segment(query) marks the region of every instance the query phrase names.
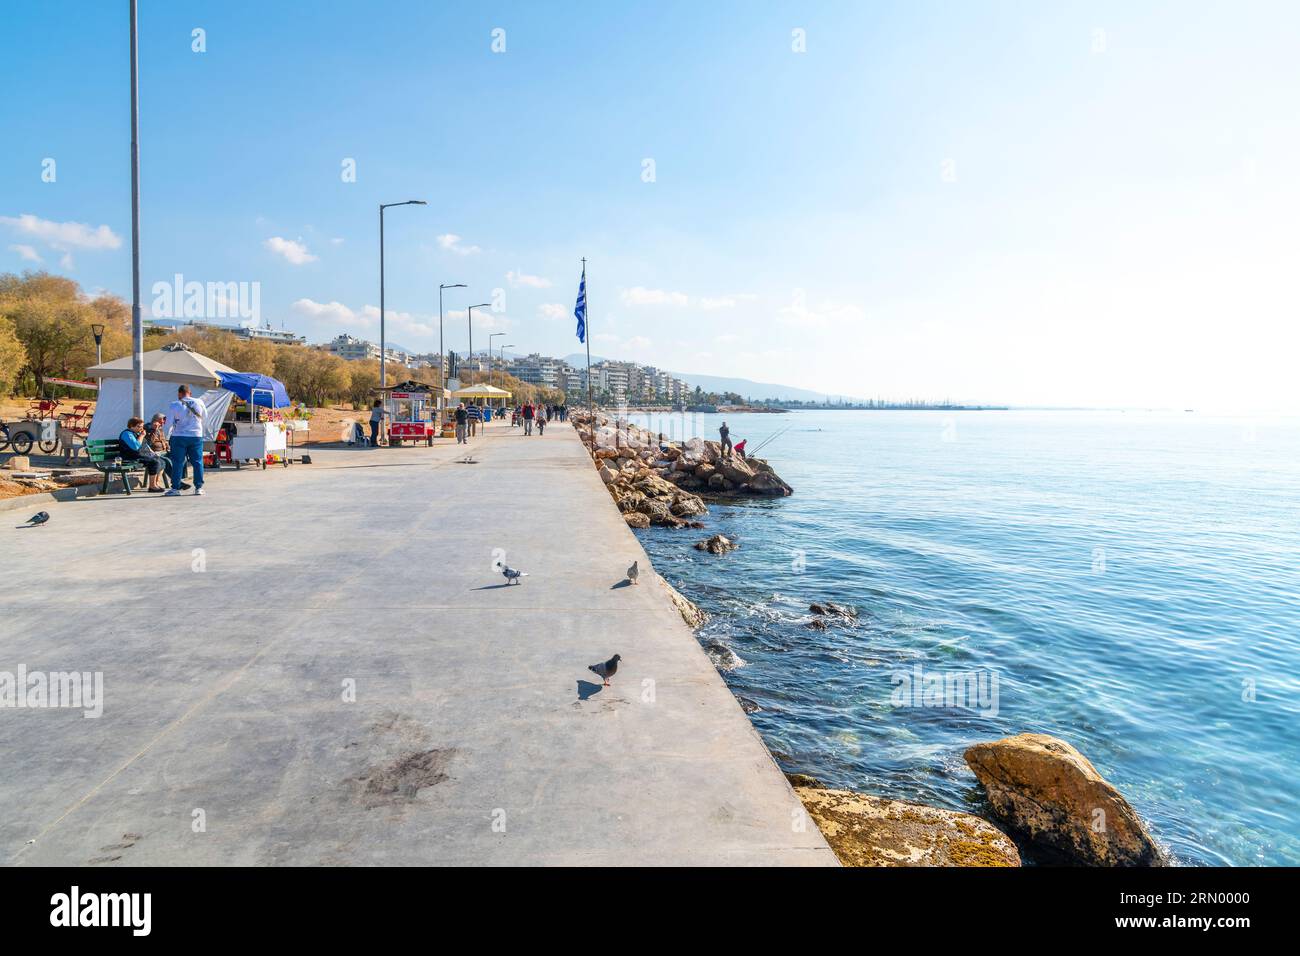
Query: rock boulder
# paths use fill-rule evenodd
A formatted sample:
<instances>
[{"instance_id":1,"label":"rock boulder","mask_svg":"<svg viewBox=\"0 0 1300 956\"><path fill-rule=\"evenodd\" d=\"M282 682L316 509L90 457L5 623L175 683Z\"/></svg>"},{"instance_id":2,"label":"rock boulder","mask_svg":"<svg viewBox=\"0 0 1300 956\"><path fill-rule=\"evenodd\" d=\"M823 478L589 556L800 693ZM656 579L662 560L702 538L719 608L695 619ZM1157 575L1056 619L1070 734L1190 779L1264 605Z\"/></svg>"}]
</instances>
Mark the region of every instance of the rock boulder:
<instances>
[{"instance_id":1,"label":"rock boulder","mask_svg":"<svg viewBox=\"0 0 1300 956\"><path fill-rule=\"evenodd\" d=\"M901 801L890 800L843 790L816 789L796 786L795 791L843 865L855 867L888 866L933 866L1016 867L1021 861L1013 841L987 821L973 815Z\"/></svg>"},{"instance_id":2,"label":"rock boulder","mask_svg":"<svg viewBox=\"0 0 1300 956\"><path fill-rule=\"evenodd\" d=\"M985 790L994 812L1009 828L1049 856L1073 863L1101 866L1148 866L1164 864L1164 855L1132 807L1075 747L1050 735L1028 733L972 746L965 751L964 758Z\"/></svg>"}]
</instances>

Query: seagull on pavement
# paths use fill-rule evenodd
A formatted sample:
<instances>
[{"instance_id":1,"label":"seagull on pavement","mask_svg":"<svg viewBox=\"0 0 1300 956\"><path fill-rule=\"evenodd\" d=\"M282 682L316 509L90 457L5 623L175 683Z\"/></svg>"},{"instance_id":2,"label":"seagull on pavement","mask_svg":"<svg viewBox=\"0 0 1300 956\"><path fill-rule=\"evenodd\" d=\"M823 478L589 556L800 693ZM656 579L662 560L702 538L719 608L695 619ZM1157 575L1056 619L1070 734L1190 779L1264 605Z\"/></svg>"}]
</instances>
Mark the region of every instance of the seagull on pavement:
<instances>
[{"instance_id":1,"label":"seagull on pavement","mask_svg":"<svg viewBox=\"0 0 1300 956\"><path fill-rule=\"evenodd\" d=\"M620 654L615 654L608 660L599 664L590 665L588 669L597 675L602 677L604 686L610 686L610 678L616 674L621 658Z\"/></svg>"},{"instance_id":2,"label":"seagull on pavement","mask_svg":"<svg viewBox=\"0 0 1300 956\"><path fill-rule=\"evenodd\" d=\"M632 584L638 584L639 571L638 562L634 560L633 564L626 570L626 579Z\"/></svg>"},{"instance_id":3,"label":"seagull on pavement","mask_svg":"<svg viewBox=\"0 0 1300 956\"><path fill-rule=\"evenodd\" d=\"M25 525L31 527L38 526L48 522L50 515L46 511L41 511L29 518Z\"/></svg>"},{"instance_id":4,"label":"seagull on pavement","mask_svg":"<svg viewBox=\"0 0 1300 956\"><path fill-rule=\"evenodd\" d=\"M502 565L502 572L508 583L513 583L517 584L521 583L520 578L528 576L528 572L523 572L512 568L506 565Z\"/></svg>"}]
</instances>

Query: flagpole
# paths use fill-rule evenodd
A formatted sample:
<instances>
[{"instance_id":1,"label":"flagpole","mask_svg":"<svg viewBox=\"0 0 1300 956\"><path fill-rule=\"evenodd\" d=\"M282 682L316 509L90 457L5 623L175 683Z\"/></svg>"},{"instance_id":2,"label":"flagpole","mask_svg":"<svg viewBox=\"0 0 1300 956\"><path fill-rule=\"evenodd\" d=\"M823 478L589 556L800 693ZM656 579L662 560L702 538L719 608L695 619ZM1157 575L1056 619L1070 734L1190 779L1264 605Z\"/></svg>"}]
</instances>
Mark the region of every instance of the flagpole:
<instances>
[{"instance_id":1,"label":"flagpole","mask_svg":"<svg viewBox=\"0 0 1300 956\"><path fill-rule=\"evenodd\" d=\"M593 432L595 427L594 410L592 394L590 346L591 335L590 330L590 319L589 294L585 285L585 265L587 260L583 256L582 261L583 266L582 273L584 293L584 326L587 361L587 386L590 422Z\"/></svg>"}]
</instances>

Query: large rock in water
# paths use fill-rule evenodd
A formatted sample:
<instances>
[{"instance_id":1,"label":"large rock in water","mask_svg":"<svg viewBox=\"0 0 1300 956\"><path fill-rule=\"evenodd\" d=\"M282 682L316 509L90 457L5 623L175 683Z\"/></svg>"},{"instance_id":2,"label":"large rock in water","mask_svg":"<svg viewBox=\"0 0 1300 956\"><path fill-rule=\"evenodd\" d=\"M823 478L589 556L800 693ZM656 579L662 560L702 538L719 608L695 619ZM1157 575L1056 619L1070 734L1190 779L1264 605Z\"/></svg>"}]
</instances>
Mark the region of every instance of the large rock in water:
<instances>
[{"instance_id":1,"label":"large rock in water","mask_svg":"<svg viewBox=\"0 0 1300 956\"><path fill-rule=\"evenodd\" d=\"M1149 866L1165 864L1164 855L1128 802L1076 748L1061 740L1045 734L1022 734L992 742L977 744L967 749L964 757L985 790L997 816L1032 845L1070 862L1101 866Z\"/></svg>"},{"instance_id":2,"label":"large rock in water","mask_svg":"<svg viewBox=\"0 0 1300 956\"><path fill-rule=\"evenodd\" d=\"M719 555L732 551L739 547L739 543L721 534L715 534L706 539L695 543L694 547L698 550L707 551L712 554Z\"/></svg>"},{"instance_id":3,"label":"large rock in water","mask_svg":"<svg viewBox=\"0 0 1300 956\"><path fill-rule=\"evenodd\" d=\"M889 800L848 791L795 787L795 791L843 865L857 867L886 866L956 866L1019 867L1021 860L1013 841L991 824L973 815L901 801Z\"/></svg>"}]
</instances>

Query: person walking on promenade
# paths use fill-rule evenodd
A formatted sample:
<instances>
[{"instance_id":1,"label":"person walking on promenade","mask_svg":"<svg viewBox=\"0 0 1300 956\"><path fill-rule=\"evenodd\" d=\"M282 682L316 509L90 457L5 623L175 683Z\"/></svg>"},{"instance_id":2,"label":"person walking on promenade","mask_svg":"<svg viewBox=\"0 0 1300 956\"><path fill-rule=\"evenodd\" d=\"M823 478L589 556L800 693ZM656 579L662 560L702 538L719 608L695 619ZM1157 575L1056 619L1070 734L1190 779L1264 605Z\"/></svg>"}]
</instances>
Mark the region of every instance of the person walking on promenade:
<instances>
[{"instance_id":1,"label":"person walking on promenade","mask_svg":"<svg viewBox=\"0 0 1300 956\"><path fill-rule=\"evenodd\" d=\"M387 416L387 411L383 406L382 399L376 398L370 410L369 425L370 423L370 443L372 447L378 447L379 443L379 436L383 418Z\"/></svg>"},{"instance_id":2,"label":"person walking on promenade","mask_svg":"<svg viewBox=\"0 0 1300 956\"><path fill-rule=\"evenodd\" d=\"M463 402L460 402L454 412L456 439L458 444L468 442L467 432L468 414Z\"/></svg>"},{"instance_id":3,"label":"person walking on promenade","mask_svg":"<svg viewBox=\"0 0 1300 956\"><path fill-rule=\"evenodd\" d=\"M482 411L479 405L472 403L468 407L467 412L469 435L476 438L478 426L482 420Z\"/></svg>"},{"instance_id":4,"label":"person walking on promenade","mask_svg":"<svg viewBox=\"0 0 1300 956\"><path fill-rule=\"evenodd\" d=\"M532 435L532 430L534 418L534 409L531 403L526 402L523 407L522 414L524 421L524 435Z\"/></svg>"},{"instance_id":5,"label":"person walking on promenade","mask_svg":"<svg viewBox=\"0 0 1300 956\"><path fill-rule=\"evenodd\" d=\"M545 415L539 414L537 418L537 424L539 436L543 435L545 426L547 422Z\"/></svg>"},{"instance_id":6,"label":"person walking on promenade","mask_svg":"<svg viewBox=\"0 0 1300 956\"><path fill-rule=\"evenodd\" d=\"M207 411L201 399L191 397L190 385L183 384L178 387L178 398L170 404L167 418L169 426L169 439L172 463L171 474L172 486L166 493L167 497L181 494L179 487L183 478L186 461L190 461L193 471L195 495L202 495L204 482L203 459L203 445L204 423Z\"/></svg>"},{"instance_id":7,"label":"person walking on promenade","mask_svg":"<svg viewBox=\"0 0 1300 956\"><path fill-rule=\"evenodd\" d=\"M724 457L730 457L732 450L732 443L730 437L730 430L725 421L723 421L719 429L720 439L720 450Z\"/></svg>"}]
</instances>

